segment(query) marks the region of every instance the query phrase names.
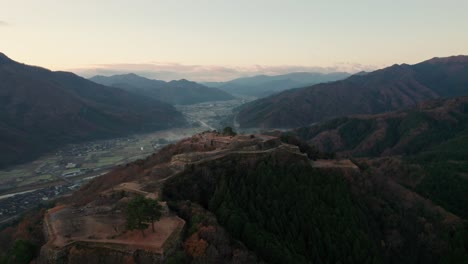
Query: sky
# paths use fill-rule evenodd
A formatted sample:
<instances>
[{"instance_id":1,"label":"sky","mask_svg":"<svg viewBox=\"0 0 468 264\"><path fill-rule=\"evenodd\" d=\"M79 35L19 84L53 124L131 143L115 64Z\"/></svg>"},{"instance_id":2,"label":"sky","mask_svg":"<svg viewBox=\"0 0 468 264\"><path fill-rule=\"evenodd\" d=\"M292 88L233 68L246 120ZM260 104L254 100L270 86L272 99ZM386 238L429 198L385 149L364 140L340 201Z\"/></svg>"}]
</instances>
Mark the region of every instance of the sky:
<instances>
[{"instance_id":1,"label":"sky","mask_svg":"<svg viewBox=\"0 0 468 264\"><path fill-rule=\"evenodd\" d=\"M412 64L434 57L468 54L468 0L341 0L316 1L312 0L80 0L0 0L0 51L14 60L55 70L68 70L87 77L96 74L109 74L133 72L149 77L167 80L185 78L200 81L218 81L258 74L278 74L295 71L346 71L353 72L376 69L395 64L407 63Z\"/></svg>"}]
</instances>

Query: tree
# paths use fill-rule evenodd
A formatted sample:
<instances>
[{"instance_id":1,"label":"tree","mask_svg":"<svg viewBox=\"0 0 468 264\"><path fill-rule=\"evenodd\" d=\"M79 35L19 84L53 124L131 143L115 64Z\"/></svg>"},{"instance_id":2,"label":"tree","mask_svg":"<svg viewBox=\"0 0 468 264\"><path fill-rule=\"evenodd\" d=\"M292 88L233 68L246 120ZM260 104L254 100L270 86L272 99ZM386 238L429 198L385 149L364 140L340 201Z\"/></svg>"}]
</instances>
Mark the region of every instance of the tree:
<instances>
[{"instance_id":1,"label":"tree","mask_svg":"<svg viewBox=\"0 0 468 264\"><path fill-rule=\"evenodd\" d=\"M137 196L129 202L126 212L127 229L132 230L137 229L141 230L143 236L145 236L144 231L148 226L148 222L151 222L152 226L152 231L155 232L154 227L154 221L159 220L162 214L161 211L162 208L159 204L157 200L146 198L142 196Z\"/></svg>"},{"instance_id":2,"label":"tree","mask_svg":"<svg viewBox=\"0 0 468 264\"><path fill-rule=\"evenodd\" d=\"M146 218L151 222L152 227L152 231L153 233L155 232L154 225L154 221L158 221L160 218L162 214L161 209L162 211L162 207L157 200L151 199L146 199L146 203L145 214Z\"/></svg>"},{"instance_id":3,"label":"tree","mask_svg":"<svg viewBox=\"0 0 468 264\"><path fill-rule=\"evenodd\" d=\"M230 126L226 127L223 130L223 135L228 136L233 136L237 135L235 131L231 128L233 127L228 127Z\"/></svg>"},{"instance_id":4,"label":"tree","mask_svg":"<svg viewBox=\"0 0 468 264\"><path fill-rule=\"evenodd\" d=\"M30 263L32 259L34 259L36 251L37 251L37 246L30 242L31 241L21 240L17 240L14 245L13 247L3 259L0 258L0 263L16 263L20 264L24 263L25 264Z\"/></svg>"},{"instance_id":5,"label":"tree","mask_svg":"<svg viewBox=\"0 0 468 264\"><path fill-rule=\"evenodd\" d=\"M146 218L145 217L145 198L142 196L136 196L136 197L132 199L129 203L127 207L126 214L126 225L127 229L132 230L137 229L141 230L143 236L145 236L144 231L148 226L145 222Z\"/></svg>"}]
</instances>

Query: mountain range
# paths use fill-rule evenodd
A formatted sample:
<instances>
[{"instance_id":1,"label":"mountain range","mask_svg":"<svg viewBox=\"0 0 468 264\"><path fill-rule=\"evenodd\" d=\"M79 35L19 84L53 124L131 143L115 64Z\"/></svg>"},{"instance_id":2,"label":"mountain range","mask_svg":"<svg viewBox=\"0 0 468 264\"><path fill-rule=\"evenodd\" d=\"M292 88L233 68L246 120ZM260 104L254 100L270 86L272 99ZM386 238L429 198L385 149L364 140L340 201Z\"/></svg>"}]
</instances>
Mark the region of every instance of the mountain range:
<instances>
[{"instance_id":1,"label":"mountain range","mask_svg":"<svg viewBox=\"0 0 468 264\"><path fill-rule=\"evenodd\" d=\"M0 167L25 161L61 145L86 140L109 137L120 136L132 133L163 129L185 125L185 119L174 107L166 103L149 98L133 94L120 89L112 88L95 83L68 72L54 72L43 68L22 64L12 60L0 52Z\"/></svg>"},{"instance_id":2,"label":"mountain range","mask_svg":"<svg viewBox=\"0 0 468 264\"><path fill-rule=\"evenodd\" d=\"M362 73L354 75L344 80L328 83L324 83L304 88L288 90L271 96L254 101L242 107L237 115L237 122L244 128L251 127L274 128L288 128L304 126L330 118L355 114L370 114L383 112L415 106L419 102L435 98L459 96L468 94L468 56L455 56L446 58L436 58L413 65L396 65L369 73Z\"/></svg>"},{"instance_id":3,"label":"mountain range","mask_svg":"<svg viewBox=\"0 0 468 264\"><path fill-rule=\"evenodd\" d=\"M183 79L179 80L175 80L168 82L157 80L148 79L131 73L131 74L116 75L110 76L100 76L100 75L90 78L91 81L108 86L117 87L127 91L160 100L174 105L179 104L183 105L199 103L211 101L222 101L235 99L232 95L219 89L207 87L201 84Z\"/></svg>"},{"instance_id":4,"label":"mountain range","mask_svg":"<svg viewBox=\"0 0 468 264\"><path fill-rule=\"evenodd\" d=\"M305 72L296 72L287 74L271 76L265 75L261 75L250 77L244 77L225 82L209 82L204 84L210 87L215 87L235 95L246 96L263 97L289 89L303 87L321 83L339 80L350 76L350 74L342 72L325 73Z\"/></svg>"},{"instance_id":5,"label":"mountain range","mask_svg":"<svg viewBox=\"0 0 468 264\"><path fill-rule=\"evenodd\" d=\"M4 230L0 234L5 237L7 248L11 248L15 239L27 239L42 249L35 254L41 262L52 259L56 262L73 263L86 259L107 263L124 262L153 263L149 260L165 258L170 263L373 263L464 263L468 258L467 192L468 188L466 155L468 115L468 96L452 99L431 101L410 110L370 116L347 117L288 132L273 132L269 134L240 135L205 132L169 145L146 159L117 167L109 173L95 179L48 211L42 210L33 217L36 221L23 220L16 229ZM167 235L162 248L148 246L154 244L138 231L126 230L123 209L128 208L130 200L140 194L157 196L168 206L154 234L149 226L144 227L146 236ZM337 138L337 132L343 144L334 147L318 144L318 138ZM375 152L351 153L357 145L380 145ZM187 232L181 232L182 227L166 224L177 216L179 223L183 219ZM43 221L52 226L47 237L38 235L43 229ZM95 235L89 232L97 225L95 219L99 219L100 232ZM145 248L145 262L141 261L143 254L135 249L135 241L139 242L138 249ZM406 150L402 152L393 147L407 142ZM370 144L376 137L386 139L378 144ZM336 151L337 158L323 151ZM24 250L19 249L9 254L21 254ZM367 125L373 121L384 125ZM67 221L72 215L76 221Z\"/></svg>"},{"instance_id":6,"label":"mountain range","mask_svg":"<svg viewBox=\"0 0 468 264\"><path fill-rule=\"evenodd\" d=\"M294 125L311 122L306 118L311 110L298 103L310 103L306 95L321 96L313 99L318 112L326 113L329 119L288 131L273 131L262 134L238 134L227 128L223 132L207 131L166 146L153 155L113 169L109 173L93 179L71 195L57 199L48 210L38 209L20 220L18 225L0 230L0 256L6 263L22 259L29 264L34 258L40 263L182 263L368 263L374 264L413 263L427 264L468 263L468 114L467 77L467 56L434 59L415 65L397 65L371 73L360 73L342 81L288 91L265 99L280 108L275 114L288 110ZM0 57L1 70L10 69L3 79L20 92L31 80L48 82L40 87L43 94L44 88L67 83L71 88L51 91L59 95L72 91L78 94L96 94L85 87L114 91L126 98L137 98L118 89L93 84L71 74L57 73L15 63L5 57ZM157 197L163 209L153 231L149 219L143 220L137 231L128 226L132 203L140 196ZM342 104L346 111L360 114L350 115L338 111ZM99 99L87 96L85 101L91 104ZM11 105L8 96L1 96L3 100ZM28 72L14 79L16 72ZM254 108L261 100L246 106ZM25 106L14 108L20 114ZM40 71L40 78L30 72ZM301 115L298 119L297 111L306 111ZM339 118L326 109L331 108ZM68 98L67 105L75 102ZM80 83L75 87L69 83Z\"/></svg>"}]
</instances>

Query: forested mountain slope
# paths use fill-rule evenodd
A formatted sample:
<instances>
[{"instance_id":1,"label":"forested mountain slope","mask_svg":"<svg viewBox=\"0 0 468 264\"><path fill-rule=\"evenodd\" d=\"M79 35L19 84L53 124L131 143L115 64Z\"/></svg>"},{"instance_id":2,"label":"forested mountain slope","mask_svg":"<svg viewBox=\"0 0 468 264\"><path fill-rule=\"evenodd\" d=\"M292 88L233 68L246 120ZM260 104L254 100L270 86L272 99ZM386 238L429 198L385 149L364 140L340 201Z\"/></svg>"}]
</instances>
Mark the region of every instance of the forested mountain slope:
<instances>
[{"instance_id":1,"label":"forested mountain slope","mask_svg":"<svg viewBox=\"0 0 468 264\"><path fill-rule=\"evenodd\" d=\"M324 83L343 79L350 76L350 74L342 72L323 73L307 72L296 72L280 75L262 75L240 78L225 82L217 82L207 83L205 84L211 87L215 87L230 93L246 96L265 97L269 95L290 89L309 86L320 83Z\"/></svg>"},{"instance_id":2,"label":"forested mountain slope","mask_svg":"<svg viewBox=\"0 0 468 264\"><path fill-rule=\"evenodd\" d=\"M468 201L468 163L466 159L468 155L468 97L459 97L454 99L439 100L422 103L417 107L409 110L368 116L358 116L335 119L316 125L295 130L295 134L317 147L320 151L334 152L343 157L363 157L367 159L372 159L372 163L391 174L393 169L394 176L398 178L398 174L407 176L401 178L402 182L456 214L468 219L468 211L466 205ZM412 170L413 165L417 166L421 170Z\"/></svg>"},{"instance_id":3,"label":"forested mountain slope","mask_svg":"<svg viewBox=\"0 0 468 264\"><path fill-rule=\"evenodd\" d=\"M127 91L159 100L172 104L192 104L213 101L222 101L234 99L232 95L219 89L207 87L201 84L183 79L181 80L175 80L168 82L157 80L148 79L134 74L122 74L124 75L102 76L95 76L89 79L97 83L120 88Z\"/></svg>"},{"instance_id":4,"label":"forested mountain slope","mask_svg":"<svg viewBox=\"0 0 468 264\"><path fill-rule=\"evenodd\" d=\"M466 168L463 153L449 147L437 152L450 157L439 161L422 147L410 156L373 156L345 159L334 159L332 153L325 153L301 140L294 132L274 132L270 134L236 135L231 132L226 134L207 132L196 135L169 146L143 160L117 167L109 173L93 180L71 196L62 199L57 207L48 211L53 212L62 208L88 208L90 214L78 217L90 217L94 214L102 220L107 213L112 219L121 218L124 210L96 210L100 204L116 200L115 206L127 202L130 193L147 193L166 202L171 211L184 220L187 228L179 236L181 243L166 255L168 262L177 263L427 263L465 263L468 259L468 230L466 208L466 192L461 169ZM117 251L111 247L101 248L99 242L88 243L83 241L78 246L52 249L65 253L59 259L106 259L105 256L121 256L122 261L139 259L137 251ZM0 235L10 238L3 252L7 257L14 242L21 238L34 242L38 249L43 244L35 232L43 228L41 224L25 221L15 229L23 232L4 230ZM452 99L451 103L458 114L464 99ZM435 141L428 143L428 149L446 144ZM50 257L42 249L40 258ZM438 164L453 166L448 170ZM130 186L139 186L137 190L131 190ZM436 101L435 107L445 105ZM337 152L338 157L345 152Z\"/></svg>"},{"instance_id":5,"label":"forested mountain slope","mask_svg":"<svg viewBox=\"0 0 468 264\"><path fill-rule=\"evenodd\" d=\"M24 161L64 144L85 140L124 135L130 133L141 132L180 126L186 124L182 114L169 104L129 93L125 91L100 85L68 72L55 72L42 68L27 65L16 62L0 53L0 167Z\"/></svg>"},{"instance_id":6,"label":"forested mountain slope","mask_svg":"<svg viewBox=\"0 0 468 264\"><path fill-rule=\"evenodd\" d=\"M287 128L305 126L331 118L356 114L371 114L391 111L414 106L418 103L427 100L442 97L464 96L468 94L468 56L455 56L446 58L436 58L413 65L396 65L369 73L353 75L345 80L321 84L299 89L290 90L251 102L242 107L237 115L237 120L241 127L278 128Z\"/></svg>"}]
</instances>

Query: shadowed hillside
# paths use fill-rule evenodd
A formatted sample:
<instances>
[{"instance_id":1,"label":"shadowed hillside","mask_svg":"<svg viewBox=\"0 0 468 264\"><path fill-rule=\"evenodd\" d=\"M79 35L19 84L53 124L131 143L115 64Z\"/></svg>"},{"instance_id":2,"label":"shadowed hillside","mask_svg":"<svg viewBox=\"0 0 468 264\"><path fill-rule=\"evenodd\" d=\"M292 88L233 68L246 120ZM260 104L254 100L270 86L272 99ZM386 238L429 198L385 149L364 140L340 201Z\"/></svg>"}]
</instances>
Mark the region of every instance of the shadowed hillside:
<instances>
[{"instance_id":1,"label":"shadowed hillside","mask_svg":"<svg viewBox=\"0 0 468 264\"><path fill-rule=\"evenodd\" d=\"M272 128L299 127L331 118L355 114L368 114L379 113L413 106L422 101L442 97L462 96L468 94L468 56L456 56L447 58L437 58L413 65L396 65L380 70L365 74L354 75L344 80L330 83L320 84L305 88L291 90L246 104L237 115L237 120L241 127L267 127Z\"/></svg>"},{"instance_id":2,"label":"shadowed hillside","mask_svg":"<svg viewBox=\"0 0 468 264\"><path fill-rule=\"evenodd\" d=\"M68 72L53 72L46 69L17 63L0 53L0 167L25 161L61 145L84 140L120 136L130 133L142 132L185 125L184 117L172 106L162 102L132 94L122 90L99 85Z\"/></svg>"},{"instance_id":3,"label":"shadowed hillside","mask_svg":"<svg viewBox=\"0 0 468 264\"><path fill-rule=\"evenodd\" d=\"M468 219L468 211L465 205L468 204L468 164L466 160L468 156L468 96L450 99L433 101L424 103L415 108L410 110L370 116L360 116L335 119L314 126L297 129L294 133L303 139L308 141L322 151L335 152L340 156L364 157L374 159L370 162L393 177L399 178L401 182L460 216Z\"/></svg>"},{"instance_id":4,"label":"shadowed hillside","mask_svg":"<svg viewBox=\"0 0 468 264\"><path fill-rule=\"evenodd\" d=\"M101 76L95 76L89 79L94 82L123 89L127 91L146 96L172 104L183 104L181 105L213 101L222 101L234 99L233 96L221 90L214 88L210 88L195 82L189 81L184 79L180 80L175 80L168 82L148 79L134 74L123 74L125 75Z\"/></svg>"},{"instance_id":5,"label":"shadowed hillside","mask_svg":"<svg viewBox=\"0 0 468 264\"><path fill-rule=\"evenodd\" d=\"M351 161L352 166L341 166L333 160L308 161L307 157L283 151L275 151L254 155L237 154L188 167L184 172L169 179L164 186L164 194L176 210L190 202L200 204L215 214L220 224L228 230L233 237L241 241L261 259L267 263L455 263L466 259L468 251L464 246L467 233L460 218L437 206L413 190L409 189L375 167L358 169ZM457 205L462 206L464 201L457 201Z\"/></svg>"},{"instance_id":6,"label":"shadowed hillside","mask_svg":"<svg viewBox=\"0 0 468 264\"><path fill-rule=\"evenodd\" d=\"M9 258L17 256L26 249L15 249L20 238L37 250L30 256L73 264L79 259L87 259L89 263L126 263L131 260L138 263L153 263L143 258L167 259L168 263L433 263L462 263L468 256L466 219L460 214L453 214L452 206L464 207L464 200L452 201L448 204L439 203L439 195L430 195L409 185L404 180L413 170L419 172L420 167L405 167L396 163L390 166L388 161L366 159L356 160L323 159L324 155L297 138L260 135L225 135L217 133L202 133L168 146L152 156L115 169L111 172L95 179L72 195L61 200L59 205L47 211L44 217L50 231L56 235L45 240L34 233L42 229L41 223L24 221L17 227L3 230L0 237L9 239L0 253ZM157 197L165 201L172 212L166 212L166 219L157 223L156 236L181 243L159 244L142 239L137 231L124 232L122 206L134 195ZM172 238L163 235L171 223L177 220L173 213L185 221L187 227L184 232L176 232ZM88 223L99 222L102 227L91 237ZM66 221L72 214L76 214L73 221ZM37 249L43 246L40 255Z\"/></svg>"},{"instance_id":7,"label":"shadowed hillside","mask_svg":"<svg viewBox=\"0 0 468 264\"><path fill-rule=\"evenodd\" d=\"M409 156L428 151L441 145L446 145L451 141L458 141L468 136L468 97L458 97L453 99L437 100L425 102L412 109L373 115L352 116L334 119L310 126L293 130L299 137L308 141L322 151L339 153L340 155L359 156L369 156L376 157L383 156L402 155Z\"/></svg>"},{"instance_id":8,"label":"shadowed hillside","mask_svg":"<svg viewBox=\"0 0 468 264\"><path fill-rule=\"evenodd\" d=\"M303 72L296 72L287 74L274 76L262 75L240 78L225 82L218 82L206 83L207 86L216 87L230 93L246 96L264 97L276 93L289 89L308 86L320 83L335 81L349 77L350 74L341 72L325 73Z\"/></svg>"}]
</instances>

